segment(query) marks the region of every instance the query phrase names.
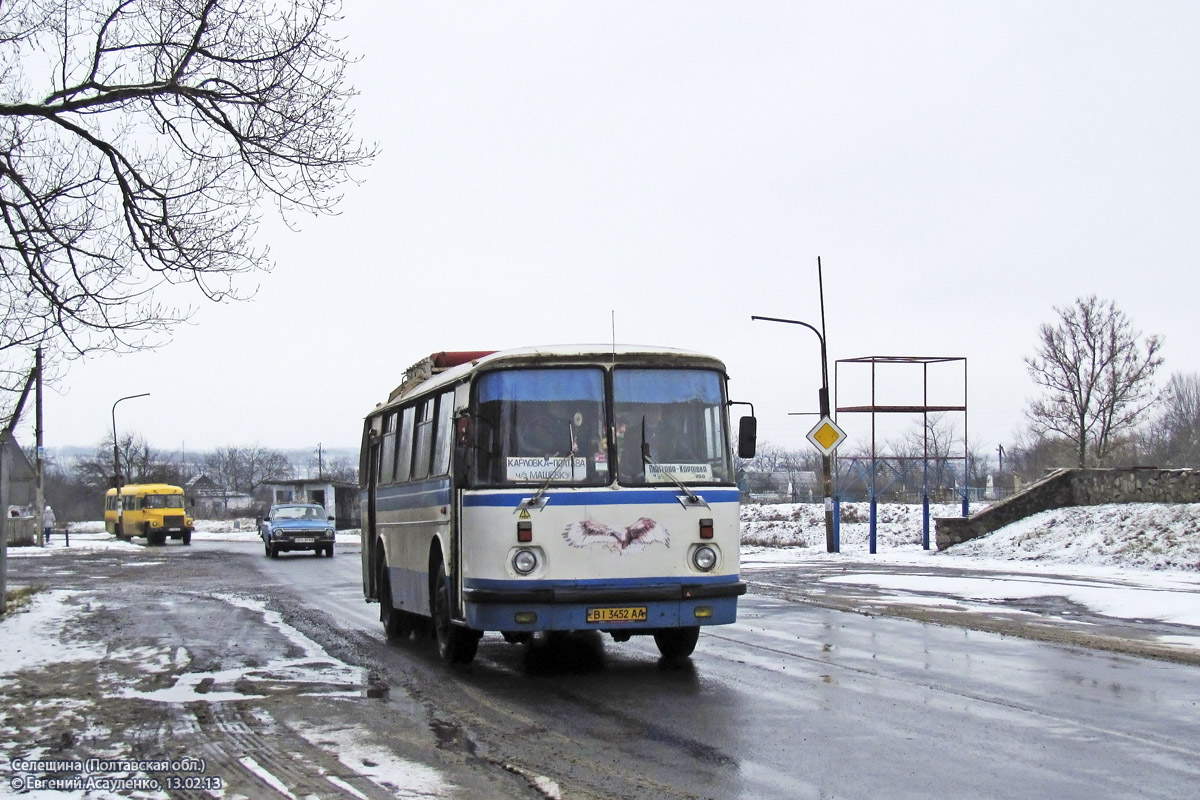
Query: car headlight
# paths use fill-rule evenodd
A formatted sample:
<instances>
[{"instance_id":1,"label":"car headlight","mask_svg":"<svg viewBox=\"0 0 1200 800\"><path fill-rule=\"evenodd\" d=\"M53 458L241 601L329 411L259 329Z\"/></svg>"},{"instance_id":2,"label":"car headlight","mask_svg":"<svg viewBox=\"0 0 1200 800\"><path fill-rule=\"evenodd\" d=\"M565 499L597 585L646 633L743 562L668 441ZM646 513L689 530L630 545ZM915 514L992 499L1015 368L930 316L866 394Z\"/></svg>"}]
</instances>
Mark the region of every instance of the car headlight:
<instances>
[{"instance_id":1,"label":"car headlight","mask_svg":"<svg viewBox=\"0 0 1200 800\"><path fill-rule=\"evenodd\" d=\"M521 549L515 552L511 561L513 569L519 574L527 575L534 571L538 565L538 557L532 550L526 549Z\"/></svg>"},{"instance_id":2,"label":"car headlight","mask_svg":"<svg viewBox=\"0 0 1200 800\"><path fill-rule=\"evenodd\" d=\"M692 556L692 561L694 566L697 570L705 572L710 571L716 566L718 559L716 551L711 547L707 545L703 545L694 550Z\"/></svg>"}]
</instances>

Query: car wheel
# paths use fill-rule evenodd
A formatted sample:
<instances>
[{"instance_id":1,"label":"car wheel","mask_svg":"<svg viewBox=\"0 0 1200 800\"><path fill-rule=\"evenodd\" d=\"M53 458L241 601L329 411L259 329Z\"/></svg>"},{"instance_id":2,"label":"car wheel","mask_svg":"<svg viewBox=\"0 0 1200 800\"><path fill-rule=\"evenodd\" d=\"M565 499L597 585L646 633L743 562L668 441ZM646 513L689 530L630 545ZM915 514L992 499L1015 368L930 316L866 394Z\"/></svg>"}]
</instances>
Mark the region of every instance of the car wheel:
<instances>
[{"instance_id":1,"label":"car wheel","mask_svg":"<svg viewBox=\"0 0 1200 800\"><path fill-rule=\"evenodd\" d=\"M267 557L271 557L271 548L268 540L264 537L263 541L264 547L264 552Z\"/></svg>"},{"instance_id":2,"label":"car wheel","mask_svg":"<svg viewBox=\"0 0 1200 800\"><path fill-rule=\"evenodd\" d=\"M183 545L190 545L191 541L192 531L190 530L185 530L182 536L182 541Z\"/></svg>"},{"instance_id":3,"label":"car wheel","mask_svg":"<svg viewBox=\"0 0 1200 800\"><path fill-rule=\"evenodd\" d=\"M475 657L481 632L471 630L463 626L454 625L451 620L449 586L444 564L439 566L434 589L434 625L439 654L443 660L451 664L468 663Z\"/></svg>"},{"instance_id":4,"label":"car wheel","mask_svg":"<svg viewBox=\"0 0 1200 800\"><path fill-rule=\"evenodd\" d=\"M332 543L325 546L325 556L331 558L334 556L334 546Z\"/></svg>"},{"instance_id":5,"label":"car wheel","mask_svg":"<svg viewBox=\"0 0 1200 800\"><path fill-rule=\"evenodd\" d=\"M277 559L279 555L279 547L276 543L272 542L268 546L268 553L270 558Z\"/></svg>"}]
</instances>

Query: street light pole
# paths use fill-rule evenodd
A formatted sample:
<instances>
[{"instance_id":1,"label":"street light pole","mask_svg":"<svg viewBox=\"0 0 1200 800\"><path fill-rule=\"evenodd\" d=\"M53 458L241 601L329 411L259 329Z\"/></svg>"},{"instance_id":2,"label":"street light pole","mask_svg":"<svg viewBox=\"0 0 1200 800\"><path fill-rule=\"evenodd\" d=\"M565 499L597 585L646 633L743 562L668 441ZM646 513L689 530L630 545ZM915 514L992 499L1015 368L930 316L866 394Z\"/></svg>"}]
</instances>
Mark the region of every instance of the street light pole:
<instances>
[{"instance_id":1,"label":"street light pole","mask_svg":"<svg viewBox=\"0 0 1200 800\"><path fill-rule=\"evenodd\" d=\"M113 446L115 486L117 490L118 503L120 498L121 478L119 459L119 455L115 411L117 404L125 400L148 396L151 393L142 393L134 395L122 397L114 402L112 408Z\"/></svg>"},{"instance_id":2,"label":"street light pole","mask_svg":"<svg viewBox=\"0 0 1200 800\"><path fill-rule=\"evenodd\" d=\"M806 322L797 320L758 316L751 316L752 320L759 320L800 325L809 329L818 337L820 345L822 380L819 396L819 410L822 418L831 418L830 414L829 389L826 342L823 331L825 326L824 321L823 281L819 256L817 261L820 293L821 317L821 330ZM832 459L830 454L823 453L822 460L825 521L827 552L832 553L839 550L835 535L834 524Z\"/></svg>"}]
</instances>

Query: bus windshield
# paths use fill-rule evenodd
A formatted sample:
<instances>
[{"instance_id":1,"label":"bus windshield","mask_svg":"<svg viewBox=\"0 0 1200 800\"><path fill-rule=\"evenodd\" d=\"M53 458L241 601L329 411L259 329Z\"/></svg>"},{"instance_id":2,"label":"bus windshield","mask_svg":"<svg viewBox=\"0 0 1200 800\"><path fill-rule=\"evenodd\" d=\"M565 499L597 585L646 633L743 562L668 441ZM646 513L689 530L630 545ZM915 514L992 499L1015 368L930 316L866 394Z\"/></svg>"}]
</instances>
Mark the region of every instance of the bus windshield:
<instances>
[{"instance_id":1,"label":"bus windshield","mask_svg":"<svg viewBox=\"0 0 1200 800\"><path fill-rule=\"evenodd\" d=\"M629 484L673 482L672 475L683 482L729 482L724 413L725 407L720 374L709 370L618 368L613 373L613 404L619 481Z\"/></svg>"},{"instance_id":2,"label":"bus windshield","mask_svg":"<svg viewBox=\"0 0 1200 800\"><path fill-rule=\"evenodd\" d=\"M608 482L607 441L605 434L604 371L598 368L550 368L486 372L478 381L477 410L478 440L476 480L484 484L541 483L599 484Z\"/></svg>"},{"instance_id":3,"label":"bus windshield","mask_svg":"<svg viewBox=\"0 0 1200 800\"><path fill-rule=\"evenodd\" d=\"M174 495L146 494L143 500L143 508L171 508L180 509L184 508L184 499L182 495Z\"/></svg>"},{"instance_id":4,"label":"bus windshield","mask_svg":"<svg viewBox=\"0 0 1200 800\"><path fill-rule=\"evenodd\" d=\"M698 369L614 368L612 375L612 423L606 418L605 373L601 367L505 370L485 373L477 381L475 484L480 485L544 484L608 485L614 476L610 466L615 459L621 484L669 484L675 482L730 483L722 376L716 371ZM609 442L609 429L615 433L615 442Z\"/></svg>"}]
</instances>

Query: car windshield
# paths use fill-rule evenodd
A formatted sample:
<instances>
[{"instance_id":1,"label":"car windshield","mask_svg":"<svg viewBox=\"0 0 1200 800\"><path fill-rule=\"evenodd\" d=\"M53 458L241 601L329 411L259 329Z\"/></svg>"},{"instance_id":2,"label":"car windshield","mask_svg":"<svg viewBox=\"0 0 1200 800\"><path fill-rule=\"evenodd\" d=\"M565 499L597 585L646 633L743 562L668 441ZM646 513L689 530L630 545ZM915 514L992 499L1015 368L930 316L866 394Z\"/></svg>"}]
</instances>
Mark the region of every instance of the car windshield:
<instances>
[{"instance_id":1,"label":"car windshield","mask_svg":"<svg viewBox=\"0 0 1200 800\"><path fill-rule=\"evenodd\" d=\"M313 505L308 506L285 506L277 507L272 515L272 519L278 520L299 519L324 519L326 515L323 508Z\"/></svg>"}]
</instances>

